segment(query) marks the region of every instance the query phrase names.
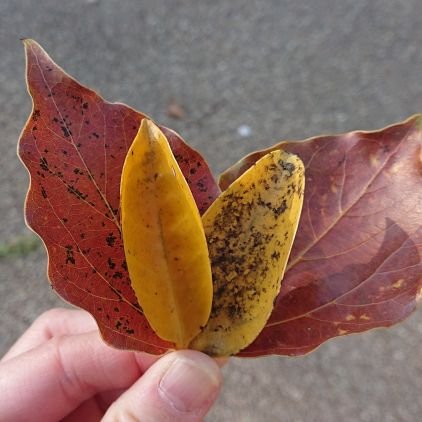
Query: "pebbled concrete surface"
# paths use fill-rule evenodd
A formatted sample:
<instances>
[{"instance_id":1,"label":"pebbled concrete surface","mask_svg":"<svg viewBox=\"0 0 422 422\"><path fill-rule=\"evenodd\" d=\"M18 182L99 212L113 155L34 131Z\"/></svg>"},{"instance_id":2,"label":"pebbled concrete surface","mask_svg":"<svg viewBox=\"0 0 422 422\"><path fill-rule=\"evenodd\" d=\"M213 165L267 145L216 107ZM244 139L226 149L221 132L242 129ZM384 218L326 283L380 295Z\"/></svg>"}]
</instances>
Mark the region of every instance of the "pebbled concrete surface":
<instances>
[{"instance_id":1,"label":"pebbled concrete surface","mask_svg":"<svg viewBox=\"0 0 422 422\"><path fill-rule=\"evenodd\" d=\"M100 91L107 99L124 102L143 111L178 131L207 157L217 174L249 151L269 145L282 138L302 138L323 133L378 128L422 111L422 2L418 0L373 0L255 1L131 0L77 0L62 2L51 0L1 0L0 5L0 212L0 238L2 243L28 233L23 221L22 206L27 185L27 175L15 155L16 141L31 107L25 87L23 50L18 38L32 37L39 41L59 64L82 82ZM309 356L291 359L276 357L247 360L233 359L225 369L225 386L221 397L206 421L419 421L422 408L420 393L422 386L422 315L420 311L398 327L330 341ZM49 289L45 275L46 261L44 251L40 250L26 257L0 260L0 355L4 352L28 324L43 310L62 303ZM187 114L177 121L167 116L167 105L173 101L181 105Z\"/></svg>"}]
</instances>

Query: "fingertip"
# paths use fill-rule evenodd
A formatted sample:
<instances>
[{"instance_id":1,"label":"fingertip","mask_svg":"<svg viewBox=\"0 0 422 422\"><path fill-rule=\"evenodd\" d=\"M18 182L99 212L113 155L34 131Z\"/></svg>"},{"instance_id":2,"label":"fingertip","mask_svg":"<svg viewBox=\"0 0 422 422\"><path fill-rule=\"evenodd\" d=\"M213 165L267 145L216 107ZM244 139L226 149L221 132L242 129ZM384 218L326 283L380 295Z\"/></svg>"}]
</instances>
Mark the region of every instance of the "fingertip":
<instances>
[{"instance_id":1,"label":"fingertip","mask_svg":"<svg viewBox=\"0 0 422 422\"><path fill-rule=\"evenodd\" d=\"M201 421L217 397L222 383L222 376L219 366L213 359L202 353L190 350L171 352L160 359L124 394L111 406L104 420L115 420L120 418L123 420L127 417L134 417L138 420L153 421L171 420L175 422L180 421Z\"/></svg>"},{"instance_id":2,"label":"fingertip","mask_svg":"<svg viewBox=\"0 0 422 422\"><path fill-rule=\"evenodd\" d=\"M181 412L195 412L203 407L213 401L222 381L221 373L218 365L215 361L204 354L189 350L184 351L175 352L171 364L164 373L159 383L158 390L161 397L169 403L176 409Z\"/></svg>"}]
</instances>

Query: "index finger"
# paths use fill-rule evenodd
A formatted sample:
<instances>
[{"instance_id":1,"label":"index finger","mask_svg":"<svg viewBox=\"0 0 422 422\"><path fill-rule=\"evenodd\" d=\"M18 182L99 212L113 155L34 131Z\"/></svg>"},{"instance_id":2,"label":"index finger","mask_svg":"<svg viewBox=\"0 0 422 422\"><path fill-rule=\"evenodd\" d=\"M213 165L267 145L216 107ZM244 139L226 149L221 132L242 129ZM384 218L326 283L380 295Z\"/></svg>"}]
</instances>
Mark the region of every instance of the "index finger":
<instances>
[{"instance_id":1,"label":"index finger","mask_svg":"<svg viewBox=\"0 0 422 422\"><path fill-rule=\"evenodd\" d=\"M46 342L52 338L67 335L80 334L96 330L97 326L95 320L88 312L80 310L74 310L62 308L53 308L40 315L0 360L0 363L26 352Z\"/></svg>"},{"instance_id":2,"label":"index finger","mask_svg":"<svg viewBox=\"0 0 422 422\"><path fill-rule=\"evenodd\" d=\"M0 412L6 420L59 420L76 408L83 402L98 393L110 390L125 389L132 385L139 377L159 357L140 353L116 350L106 345L102 340L98 332L71 336L57 337L27 352L0 364Z\"/></svg>"}]
</instances>

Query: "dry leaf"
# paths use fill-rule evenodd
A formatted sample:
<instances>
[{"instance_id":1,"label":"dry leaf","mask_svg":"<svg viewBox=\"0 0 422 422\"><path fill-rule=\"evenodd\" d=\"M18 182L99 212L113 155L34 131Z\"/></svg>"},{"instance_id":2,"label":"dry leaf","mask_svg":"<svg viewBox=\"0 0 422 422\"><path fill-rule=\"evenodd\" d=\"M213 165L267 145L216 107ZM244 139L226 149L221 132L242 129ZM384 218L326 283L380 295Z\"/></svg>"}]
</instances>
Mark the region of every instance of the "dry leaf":
<instances>
[{"instance_id":1,"label":"dry leaf","mask_svg":"<svg viewBox=\"0 0 422 422\"><path fill-rule=\"evenodd\" d=\"M296 156L279 150L266 155L227 188L215 201L203 216L203 223L208 242L211 262L214 288L213 304L210 319L203 331L192 343L191 347L215 356L225 356L235 354L251 343L261 331L268 319L273 308L273 303L279 291L284 272L298 224L303 201L304 183L304 169L301 160Z\"/></svg>"},{"instance_id":2,"label":"dry leaf","mask_svg":"<svg viewBox=\"0 0 422 422\"><path fill-rule=\"evenodd\" d=\"M172 101L168 104L167 109L167 115L172 118L177 119L182 119L185 117L186 113L184 109L180 104L175 101Z\"/></svg>"},{"instance_id":3,"label":"dry leaf","mask_svg":"<svg viewBox=\"0 0 422 422\"><path fill-rule=\"evenodd\" d=\"M181 172L164 135L150 120L144 119L137 135L128 152L123 168L121 185L122 223L124 247L132 287L148 321L157 334L165 340L175 343L176 348L186 348L207 321L210 313L212 297L212 281L206 240L199 213L188 185Z\"/></svg>"}]
</instances>

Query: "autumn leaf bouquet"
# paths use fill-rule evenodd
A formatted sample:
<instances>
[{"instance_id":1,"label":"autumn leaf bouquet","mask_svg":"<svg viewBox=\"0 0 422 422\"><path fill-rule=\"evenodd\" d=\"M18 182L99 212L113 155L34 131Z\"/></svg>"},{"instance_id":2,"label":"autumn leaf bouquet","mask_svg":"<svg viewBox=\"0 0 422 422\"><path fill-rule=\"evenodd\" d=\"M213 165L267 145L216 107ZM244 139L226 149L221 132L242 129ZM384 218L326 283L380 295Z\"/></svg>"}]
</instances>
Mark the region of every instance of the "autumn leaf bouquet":
<instances>
[{"instance_id":1,"label":"autumn leaf bouquet","mask_svg":"<svg viewBox=\"0 0 422 422\"><path fill-rule=\"evenodd\" d=\"M42 239L49 255L48 274L52 286L63 299L92 313L105 341L115 347L159 354L174 348L191 348L216 356L300 355L311 351L330 338L393 325L408 316L416 306L422 286L422 115L377 131L315 137L302 141L284 141L267 149L250 154L222 174L217 185L203 156L186 144L178 134L124 104L110 103L63 72L34 40L25 40L28 88L33 100L33 109L19 140L19 155L29 172L31 180L25 207L26 222Z\"/></svg>"}]
</instances>

